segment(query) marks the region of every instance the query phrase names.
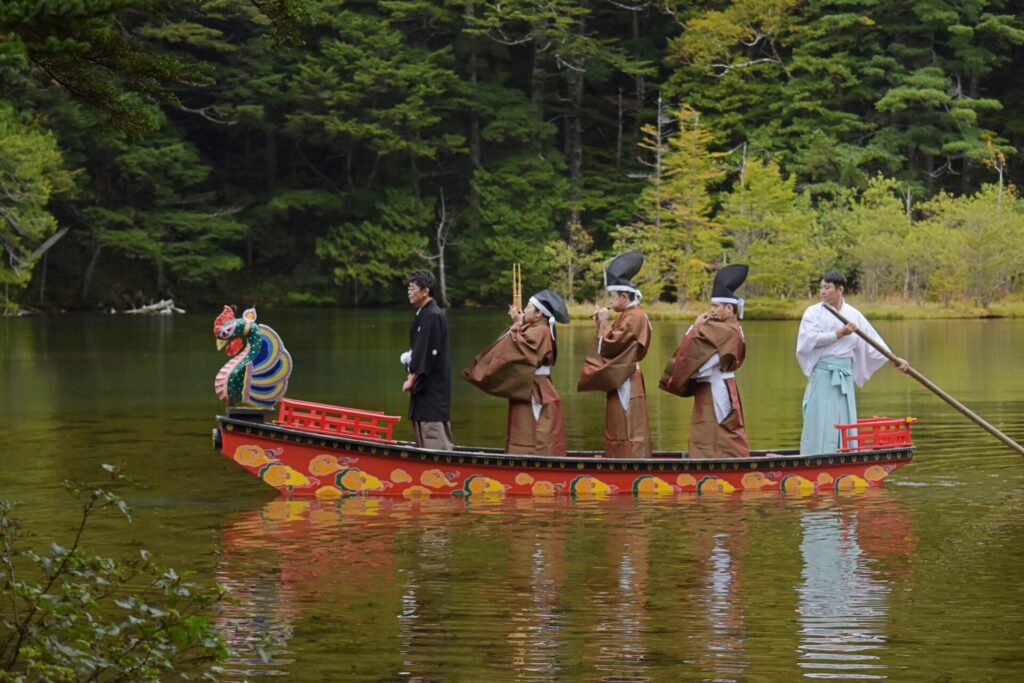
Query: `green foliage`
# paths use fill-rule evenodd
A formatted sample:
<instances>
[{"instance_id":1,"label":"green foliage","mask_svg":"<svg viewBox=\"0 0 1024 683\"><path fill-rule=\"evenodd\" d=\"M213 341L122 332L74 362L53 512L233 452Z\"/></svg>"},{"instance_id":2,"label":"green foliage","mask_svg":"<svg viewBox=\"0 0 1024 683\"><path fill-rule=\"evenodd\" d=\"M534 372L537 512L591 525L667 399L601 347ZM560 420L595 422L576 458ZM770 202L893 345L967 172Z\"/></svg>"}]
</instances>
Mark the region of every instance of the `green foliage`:
<instances>
[{"instance_id":1,"label":"green foliage","mask_svg":"<svg viewBox=\"0 0 1024 683\"><path fill-rule=\"evenodd\" d=\"M832 194L844 187L861 187L877 172L896 175L917 190L933 186L935 178L955 180L955 173L978 173L986 136L993 136L992 126L1000 126L1005 101L983 94L980 84L1008 64L1013 46L1024 40L1019 4L1010 0L952 3L940 0L907 4L885 0L792 2L788 0L741 0L694 10L686 30L669 49L670 59L681 67L672 88L703 109L722 140L735 144L748 140L755 151L778 155L786 170L797 173L813 192Z\"/></svg>"},{"instance_id":2,"label":"green foliage","mask_svg":"<svg viewBox=\"0 0 1024 683\"><path fill-rule=\"evenodd\" d=\"M28 282L33 266L45 250L46 240L57 231L57 221L47 207L52 197L72 189L72 175L65 167L62 153L52 133L24 125L18 118L13 107L7 102L0 100L0 177L0 244L3 248L3 257L0 261L0 284L22 286Z\"/></svg>"},{"instance_id":3,"label":"green foliage","mask_svg":"<svg viewBox=\"0 0 1024 683\"><path fill-rule=\"evenodd\" d=\"M25 235L0 220L6 257L0 271L9 306L119 306L170 294L189 304L250 297L283 303L379 304L401 300L402 276L409 267L445 265L446 294L455 304L504 302L510 263L523 262L527 287L555 286L571 298L596 295L602 261L616 249L642 248L649 298L703 298L713 270L725 262L750 262L750 295L802 297L825 266L847 269L868 296L947 300L969 297L985 300L1021 290L1021 278L1002 275L996 285L981 283L961 258L966 233L932 217L929 200L967 201L990 182L1011 214L1020 202L1008 188L1024 168L1024 72L1016 67L1024 39L1022 0L919 0L737 0L659 3L639 7L575 0L371 0L356 3L339 0L11 0L0 4L0 69L5 173L18 166L25 189L16 201L0 196L0 207L30 227Z\"/></svg>"},{"instance_id":4,"label":"green foliage","mask_svg":"<svg viewBox=\"0 0 1024 683\"><path fill-rule=\"evenodd\" d=\"M296 112L287 116L287 132L306 137L350 155L364 151L378 164L380 157L403 153L412 158L434 159L443 150L459 150L463 143L463 135L438 131L442 118L440 105L455 87L456 78L448 66L452 57L450 47L430 50L410 45L403 34L384 18L338 8L341 3L325 3L314 16L333 31L320 41L318 53L310 54L299 67L293 90ZM337 116L338 109L346 111L347 116Z\"/></svg>"},{"instance_id":5,"label":"green foliage","mask_svg":"<svg viewBox=\"0 0 1024 683\"><path fill-rule=\"evenodd\" d=\"M476 300L504 301L510 293L508 280L497 275L509 271L513 262L527 264L523 271L523 284L525 289L538 289L548 286L547 279L553 270L566 264L539 259L547 245L559 240L555 228L567 218L569 184L561 172L561 158L555 153L546 158L527 152L506 157L492 170L481 169L475 174L473 187L480 199L479 221L488 228L481 234L467 234L461 244L463 270L477 282L475 293L466 292L464 285L454 284L461 297Z\"/></svg>"},{"instance_id":6,"label":"green foliage","mask_svg":"<svg viewBox=\"0 0 1024 683\"><path fill-rule=\"evenodd\" d=\"M973 196L956 198L941 194L923 206L927 216L925 226L929 239L919 254L930 253L929 283L947 304L951 294L959 293L972 299L986 309L994 299L1007 292L1024 269L1024 204L1011 188L1007 193L997 186L987 185Z\"/></svg>"},{"instance_id":7,"label":"green foliage","mask_svg":"<svg viewBox=\"0 0 1024 683\"><path fill-rule=\"evenodd\" d=\"M712 216L713 207L711 190L725 175L720 163L720 155L709 150L713 134L700 123L700 114L684 106L674 116L675 132L667 137L659 127L648 125L643 128L646 137L640 145L652 155L650 182L641 193L638 203L640 218L633 225L621 228L617 233L617 245L620 250L638 249L648 255L640 283L655 283L655 287L673 285L676 289L678 303L683 304L687 298L699 295L706 282L710 264L719 260L725 253L726 237L721 226Z\"/></svg>"},{"instance_id":8,"label":"green foliage","mask_svg":"<svg viewBox=\"0 0 1024 683\"><path fill-rule=\"evenodd\" d=\"M227 272L242 267L241 259L226 249L227 245L241 240L246 228L233 217L239 209L216 205L214 196L203 190L211 168L201 163L196 148L169 132L151 135L134 143L113 139L104 151L106 162L93 168L93 184L104 184L102 204L85 209L82 214L92 227L92 237L98 245L128 257L154 264L157 292L166 291L175 285L201 285L210 283Z\"/></svg>"},{"instance_id":9,"label":"green foliage","mask_svg":"<svg viewBox=\"0 0 1024 683\"><path fill-rule=\"evenodd\" d=\"M912 256L907 246L912 228L910 216L904 201L899 195L903 190L899 182L879 176L872 179L863 195L850 205L840 220L840 228L852 241L852 265L858 270L860 288L872 302L883 292L900 292L905 284L909 287L912 265Z\"/></svg>"},{"instance_id":10,"label":"green foliage","mask_svg":"<svg viewBox=\"0 0 1024 683\"><path fill-rule=\"evenodd\" d=\"M0 11L0 35L4 35L6 58L25 64L98 114L108 126L136 136L156 126L154 105L158 102L176 103L177 99L169 87L176 84L199 85L208 82L199 67L151 50L118 25L118 19L137 11L146 12L155 11L157 3L152 0L87 0L79 2L8 0Z\"/></svg>"},{"instance_id":11,"label":"green foliage","mask_svg":"<svg viewBox=\"0 0 1024 683\"><path fill-rule=\"evenodd\" d=\"M745 296L764 295L781 298L794 298L802 295L808 283L814 281L831 263L834 253L827 245L807 195L796 195L794 176L784 178L776 162L765 163L754 159L748 161L732 190L724 199L719 219L727 232L732 235L735 246L735 260L748 263L751 269Z\"/></svg>"},{"instance_id":12,"label":"green foliage","mask_svg":"<svg viewBox=\"0 0 1024 683\"><path fill-rule=\"evenodd\" d=\"M105 509L116 509L130 521L130 511L125 501L109 489L84 487L65 480L64 487L80 512L74 537L65 545L53 541L45 552L23 546L26 533L9 502L0 501L0 613L0 681L40 680L57 681L159 681L175 674L195 673L225 658L229 654L222 637L205 616L224 595L223 588L212 589L186 580L171 569L157 566L148 552L142 549L137 557L119 560L86 554L82 542L92 516ZM105 466L115 479L120 478L115 467Z\"/></svg>"},{"instance_id":13,"label":"green foliage","mask_svg":"<svg viewBox=\"0 0 1024 683\"><path fill-rule=\"evenodd\" d=\"M427 259L427 239L416 231L432 221L434 208L433 204L396 191L388 194L378 205L380 212L375 217L356 224L346 224L330 228L326 236L317 242L317 255L332 264L335 281L341 286L351 286L353 302L358 305L368 292L378 300L389 300L388 295L409 271L424 266Z\"/></svg>"},{"instance_id":14,"label":"green foliage","mask_svg":"<svg viewBox=\"0 0 1024 683\"><path fill-rule=\"evenodd\" d=\"M549 286L559 292L564 292L569 303L575 301L577 290L585 296L593 298L601 283L601 254L592 251L592 239L580 223L571 223L570 228L570 238L566 240L558 239L548 242L543 251L543 262L549 266L551 270L548 278Z\"/></svg>"}]
</instances>

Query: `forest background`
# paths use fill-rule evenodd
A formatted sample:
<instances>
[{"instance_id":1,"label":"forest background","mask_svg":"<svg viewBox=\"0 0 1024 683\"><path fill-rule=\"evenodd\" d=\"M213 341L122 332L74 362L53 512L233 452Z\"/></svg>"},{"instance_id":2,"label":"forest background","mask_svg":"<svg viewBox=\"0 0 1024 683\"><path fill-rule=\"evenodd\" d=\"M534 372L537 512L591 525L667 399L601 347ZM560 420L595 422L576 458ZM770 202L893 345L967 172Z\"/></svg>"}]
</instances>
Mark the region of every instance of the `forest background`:
<instances>
[{"instance_id":1,"label":"forest background","mask_svg":"<svg viewBox=\"0 0 1024 683\"><path fill-rule=\"evenodd\" d=\"M404 273L425 266L442 274L443 297L456 306L508 302L511 263L521 262L526 289L550 286L579 301L599 293L602 261L621 250L637 248L648 256L639 280L649 298L682 304L706 298L711 271L727 262L751 264L745 295L804 301L824 268L847 270L863 297L947 306L965 302L985 308L1024 289L1024 203L1012 181L1024 172L1024 0L659 0L3 0L0 17L0 308L123 308L168 296L186 304L371 305L404 302Z\"/></svg>"}]
</instances>

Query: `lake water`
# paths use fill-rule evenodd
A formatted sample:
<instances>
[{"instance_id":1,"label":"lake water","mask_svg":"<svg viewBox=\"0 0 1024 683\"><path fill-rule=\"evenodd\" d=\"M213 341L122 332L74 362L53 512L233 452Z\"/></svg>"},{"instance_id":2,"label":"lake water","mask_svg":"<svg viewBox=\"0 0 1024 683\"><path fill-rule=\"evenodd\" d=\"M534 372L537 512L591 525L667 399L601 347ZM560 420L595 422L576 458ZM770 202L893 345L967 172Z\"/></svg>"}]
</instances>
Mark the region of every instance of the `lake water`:
<instances>
[{"instance_id":1,"label":"lake water","mask_svg":"<svg viewBox=\"0 0 1024 683\"><path fill-rule=\"evenodd\" d=\"M165 564L230 588L236 600L216 617L236 651L224 680L597 681L779 681L799 679L961 681L1022 680L1024 673L1024 461L904 375L885 367L857 395L861 415L916 416L917 459L873 491L793 498L770 494L593 501L513 499L498 503L348 499L330 503L282 499L209 446L218 403L212 392L213 377L225 358L214 349L211 313L145 318L84 315L0 320L0 498L13 499L39 544L68 539L76 517L59 485L64 478L99 483L102 463L117 463L137 484L124 491L136 515L129 527L111 515L97 518L87 537L88 550L117 555L145 545ZM398 354L405 348L411 311L260 311L260 319L280 332L295 360L289 396L406 414ZM1024 321L878 321L876 327L897 353L1010 436L1024 441ZM747 364L737 373L753 448L796 446L804 381L793 356L796 322L746 322ZM573 391L593 326L581 321L559 329L559 360L552 377L564 400L570 448L601 448L604 396ZM655 449L683 449L686 442L691 402L655 389L660 372L687 324L656 321L651 352L644 363ZM502 446L506 405L455 379L453 429L460 445ZM455 373L500 332L505 318L496 312L454 311L449 315ZM412 436L403 419L398 438Z\"/></svg>"}]
</instances>

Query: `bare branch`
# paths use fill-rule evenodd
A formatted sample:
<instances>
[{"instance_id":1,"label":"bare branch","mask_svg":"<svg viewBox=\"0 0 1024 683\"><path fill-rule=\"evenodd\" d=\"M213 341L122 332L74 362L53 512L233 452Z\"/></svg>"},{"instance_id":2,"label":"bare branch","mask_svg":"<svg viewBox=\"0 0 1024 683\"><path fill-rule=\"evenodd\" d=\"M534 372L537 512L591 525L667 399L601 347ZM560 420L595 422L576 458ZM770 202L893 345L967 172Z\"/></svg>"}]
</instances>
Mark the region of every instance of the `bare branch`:
<instances>
[{"instance_id":1,"label":"bare branch","mask_svg":"<svg viewBox=\"0 0 1024 683\"><path fill-rule=\"evenodd\" d=\"M443 251L445 245L447 241L446 214L446 207L443 187L440 191L439 223L436 230L436 237L439 251Z\"/></svg>"},{"instance_id":2,"label":"bare branch","mask_svg":"<svg viewBox=\"0 0 1024 683\"><path fill-rule=\"evenodd\" d=\"M763 63L778 63L777 59L773 57L768 57L728 64L726 63L713 63L709 66L716 71L712 74L718 78L723 77L733 70L745 68Z\"/></svg>"},{"instance_id":3,"label":"bare branch","mask_svg":"<svg viewBox=\"0 0 1024 683\"><path fill-rule=\"evenodd\" d=\"M26 262L30 264L35 262L39 258L60 240L69 230L69 226L65 226L52 235L29 256Z\"/></svg>"},{"instance_id":4,"label":"bare branch","mask_svg":"<svg viewBox=\"0 0 1024 683\"><path fill-rule=\"evenodd\" d=\"M205 119L215 124L231 126L235 125L239 122L237 115L227 119L218 117L210 114L211 111L216 112L217 105L209 105L205 107L197 108L190 108L181 103L179 110L189 113L197 114L201 116Z\"/></svg>"},{"instance_id":5,"label":"bare branch","mask_svg":"<svg viewBox=\"0 0 1024 683\"><path fill-rule=\"evenodd\" d=\"M524 44L533 41L533 35L527 35L517 38L506 37L503 30L497 29L488 29L485 34L493 41L506 46L512 46ZM494 31L496 31L500 35L495 35Z\"/></svg>"},{"instance_id":6,"label":"bare branch","mask_svg":"<svg viewBox=\"0 0 1024 683\"><path fill-rule=\"evenodd\" d=\"M432 262L439 260L439 255L433 255L429 254L421 249L417 249L414 250L417 256L418 256L424 260Z\"/></svg>"},{"instance_id":7,"label":"bare branch","mask_svg":"<svg viewBox=\"0 0 1024 683\"><path fill-rule=\"evenodd\" d=\"M0 206L0 217L6 220L17 233L23 237L27 236L27 232L22 226L20 221L15 212L6 208L7 207Z\"/></svg>"},{"instance_id":8,"label":"bare branch","mask_svg":"<svg viewBox=\"0 0 1024 683\"><path fill-rule=\"evenodd\" d=\"M323 180L335 191L344 197L345 193L335 185L334 181L325 174L312 163L306 156L301 148L297 139L293 138L292 141L294 147L300 158L313 172Z\"/></svg>"},{"instance_id":9,"label":"bare branch","mask_svg":"<svg viewBox=\"0 0 1024 683\"><path fill-rule=\"evenodd\" d=\"M605 0L607 3L624 10L635 12L639 12L645 10L649 5L648 1L641 4L635 5L629 5L623 4L614 0Z\"/></svg>"}]
</instances>

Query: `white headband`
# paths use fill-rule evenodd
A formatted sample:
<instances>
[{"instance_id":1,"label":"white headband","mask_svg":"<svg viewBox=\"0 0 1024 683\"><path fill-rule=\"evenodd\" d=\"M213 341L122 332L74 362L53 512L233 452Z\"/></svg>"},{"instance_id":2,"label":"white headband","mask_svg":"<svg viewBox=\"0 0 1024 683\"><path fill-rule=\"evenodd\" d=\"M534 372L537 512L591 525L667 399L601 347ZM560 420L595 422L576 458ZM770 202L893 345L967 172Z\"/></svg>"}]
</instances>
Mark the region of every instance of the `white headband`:
<instances>
[{"instance_id":1,"label":"white headband","mask_svg":"<svg viewBox=\"0 0 1024 683\"><path fill-rule=\"evenodd\" d=\"M555 337L555 331L554 327L556 322L554 316L551 311L536 298L531 296L528 303L533 305L539 312L548 318L549 330L553 340Z\"/></svg>"},{"instance_id":2,"label":"white headband","mask_svg":"<svg viewBox=\"0 0 1024 683\"><path fill-rule=\"evenodd\" d=\"M738 307L737 315L739 319L743 319L744 305L744 300L740 298L720 297L711 297L711 303L724 303L733 304Z\"/></svg>"},{"instance_id":3,"label":"white headband","mask_svg":"<svg viewBox=\"0 0 1024 683\"><path fill-rule=\"evenodd\" d=\"M643 298L642 293L635 287L624 285L611 285L606 287L607 292L630 292L636 295L637 302Z\"/></svg>"},{"instance_id":4,"label":"white headband","mask_svg":"<svg viewBox=\"0 0 1024 683\"><path fill-rule=\"evenodd\" d=\"M544 315L550 319L553 319L554 317L551 311L545 306L535 297L530 297L528 303L534 305L535 308Z\"/></svg>"}]
</instances>

